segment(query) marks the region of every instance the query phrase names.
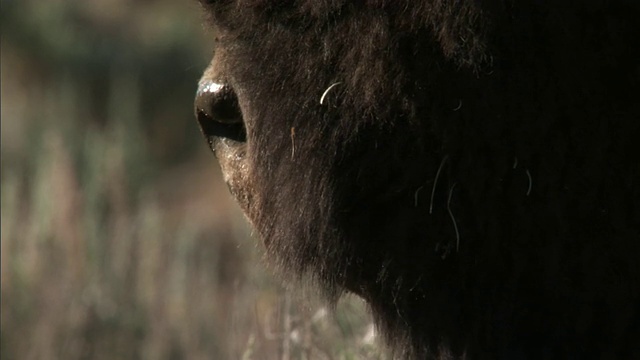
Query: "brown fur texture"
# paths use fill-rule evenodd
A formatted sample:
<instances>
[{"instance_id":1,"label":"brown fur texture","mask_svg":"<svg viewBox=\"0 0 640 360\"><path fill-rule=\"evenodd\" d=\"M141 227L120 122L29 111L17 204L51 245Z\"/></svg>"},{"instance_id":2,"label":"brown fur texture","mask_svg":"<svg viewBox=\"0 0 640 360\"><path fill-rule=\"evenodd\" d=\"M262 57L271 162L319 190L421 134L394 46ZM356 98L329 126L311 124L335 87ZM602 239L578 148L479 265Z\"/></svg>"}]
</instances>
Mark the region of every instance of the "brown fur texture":
<instances>
[{"instance_id":1,"label":"brown fur texture","mask_svg":"<svg viewBox=\"0 0 640 360\"><path fill-rule=\"evenodd\" d=\"M369 302L380 329L400 359L640 359L640 6L631 1L457 0L375 1L316 0L298 1L202 1L216 34L216 54L202 81L225 82L236 94L246 133L246 142L217 136L200 118L205 133L221 163L226 179L266 247L271 262L283 272L313 278L330 297L350 290Z\"/></svg>"}]
</instances>

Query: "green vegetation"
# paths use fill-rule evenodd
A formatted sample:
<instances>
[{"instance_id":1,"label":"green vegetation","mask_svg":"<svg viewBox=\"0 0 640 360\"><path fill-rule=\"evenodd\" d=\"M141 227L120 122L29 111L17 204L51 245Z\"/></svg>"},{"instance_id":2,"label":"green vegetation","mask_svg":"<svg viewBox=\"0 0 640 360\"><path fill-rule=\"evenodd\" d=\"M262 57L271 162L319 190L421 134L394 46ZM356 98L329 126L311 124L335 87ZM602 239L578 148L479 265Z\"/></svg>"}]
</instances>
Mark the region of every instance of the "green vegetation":
<instances>
[{"instance_id":1,"label":"green vegetation","mask_svg":"<svg viewBox=\"0 0 640 360\"><path fill-rule=\"evenodd\" d=\"M5 359L383 359L384 355L372 340L371 321L361 300L348 296L331 312L318 300L302 300L298 293L284 288L267 274L260 250L221 181L215 162L201 139L191 112L191 100L200 71L205 67L209 53L195 2L153 1L4 0L2 4L2 60L1 269L2 310L0 356Z\"/></svg>"}]
</instances>

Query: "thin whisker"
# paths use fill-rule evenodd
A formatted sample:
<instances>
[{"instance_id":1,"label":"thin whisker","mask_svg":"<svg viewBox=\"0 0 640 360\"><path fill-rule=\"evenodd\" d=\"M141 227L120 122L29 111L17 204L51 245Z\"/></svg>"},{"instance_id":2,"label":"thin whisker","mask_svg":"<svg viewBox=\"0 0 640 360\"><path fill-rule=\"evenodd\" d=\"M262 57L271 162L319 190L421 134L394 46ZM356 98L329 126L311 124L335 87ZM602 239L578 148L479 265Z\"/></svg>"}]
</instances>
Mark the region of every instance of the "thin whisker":
<instances>
[{"instance_id":1,"label":"thin whisker","mask_svg":"<svg viewBox=\"0 0 640 360\"><path fill-rule=\"evenodd\" d=\"M448 159L448 155L445 155L438 169L435 177L431 195L431 199L430 203L429 214L432 214L433 208L434 197L437 183L442 169L445 163Z\"/></svg>"},{"instance_id":2,"label":"thin whisker","mask_svg":"<svg viewBox=\"0 0 640 360\"><path fill-rule=\"evenodd\" d=\"M322 105L325 99L325 98L329 91L337 85L341 84L341 82L338 82L331 84L323 93L320 99L320 104Z\"/></svg>"}]
</instances>

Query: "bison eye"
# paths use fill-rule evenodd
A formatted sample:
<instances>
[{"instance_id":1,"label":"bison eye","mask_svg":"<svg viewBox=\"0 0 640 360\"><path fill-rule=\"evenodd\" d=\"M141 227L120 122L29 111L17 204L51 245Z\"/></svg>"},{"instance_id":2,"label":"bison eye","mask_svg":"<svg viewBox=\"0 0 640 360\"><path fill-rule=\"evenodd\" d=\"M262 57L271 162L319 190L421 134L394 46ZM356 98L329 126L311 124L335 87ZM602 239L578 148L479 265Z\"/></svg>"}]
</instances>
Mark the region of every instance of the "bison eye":
<instances>
[{"instance_id":1,"label":"bison eye","mask_svg":"<svg viewBox=\"0 0 640 360\"><path fill-rule=\"evenodd\" d=\"M241 112L238 103L237 97L234 91L228 84L211 81L201 81L196 95L195 104L195 110L196 116L202 130L208 141L211 141L213 137L227 138L235 141L242 142L246 142L246 132Z\"/></svg>"}]
</instances>

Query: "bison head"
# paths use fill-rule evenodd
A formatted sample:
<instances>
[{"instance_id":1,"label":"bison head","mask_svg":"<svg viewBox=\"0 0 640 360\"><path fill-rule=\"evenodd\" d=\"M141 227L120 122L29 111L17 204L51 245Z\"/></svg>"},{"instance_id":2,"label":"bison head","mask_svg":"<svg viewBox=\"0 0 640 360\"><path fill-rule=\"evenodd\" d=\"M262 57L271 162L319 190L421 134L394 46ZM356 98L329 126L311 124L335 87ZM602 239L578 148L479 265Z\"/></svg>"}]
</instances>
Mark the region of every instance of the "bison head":
<instances>
[{"instance_id":1,"label":"bison head","mask_svg":"<svg viewBox=\"0 0 640 360\"><path fill-rule=\"evenodd\" d=\"M638 333L640 219L639 76L637 70L640 47L631 45L638 34L638 8L625 1L572 7L535 1L278 1L202 1L215 35L215 56L200 82L195 113L205 136L221 165L225 180L264 243L273 263L285 274L310 275L330 297L350 290L367 300L388 339L407 357L529 358L583 356L607 349L621 357L638 350L629 342L616 338Z\"/></svg>"}]
</instances>

